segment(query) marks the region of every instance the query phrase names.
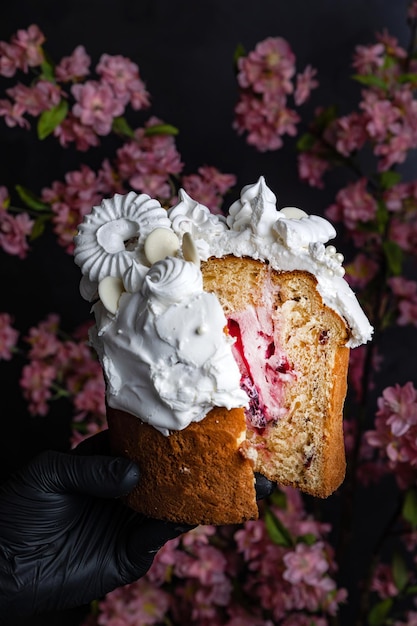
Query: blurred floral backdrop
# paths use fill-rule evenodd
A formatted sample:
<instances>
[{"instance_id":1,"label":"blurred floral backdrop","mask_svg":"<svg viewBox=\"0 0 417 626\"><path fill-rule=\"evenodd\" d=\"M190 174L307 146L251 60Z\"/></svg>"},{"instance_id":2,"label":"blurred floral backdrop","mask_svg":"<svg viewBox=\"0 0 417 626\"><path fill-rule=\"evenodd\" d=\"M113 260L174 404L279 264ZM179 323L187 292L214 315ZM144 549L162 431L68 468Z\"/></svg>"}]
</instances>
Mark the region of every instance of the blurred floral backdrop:
<instances>
[{"instance_id":1,"label":"blurred floral backdrop","mask_svg":"<svg viewBox=\"0 0 417 626\"><path fill-rule=\"evenodd\" d=\"M335 198L322 212L339 230L338 248L345 254L346 276L375 328L374 341L352 351L344 428L349 471L343 485L329 501L316 501L290 489L279 489L261 505L261 518L238 527L201 527L167 544L157 555L153 567L143 579L96 600L82 619L83 625L132 626L158 625L243 626L417 625L417 358L413 349L402 348L406 380L395 371L379 376L396 330L406 328L411 347L416 346L417 308L417 171L414 151L417 147L417 1L412 1L403 17L408 27L408 38L401 42L387 29L375 33L372 40L351 50L351 79L357 86L357 99L351 110L341 111L329 102L311 104L322 77L314 66L297 61L296 44L281 36L277 24L270 35L247 50L243 42L236 46L234 58L224 60L234 65L237 97L231 108L231 123L236 134L257 153L278 152L290 138L296 147L299 183L320 190L331 184ZM236 172L220 170L216 162L202 165L190 173L179 151L177 139L181 129L154 114L148 83L135 59L103 52L95 63L82 43L62 58L51 58L46 33L35 23L14 32L0 43L0 123L15 133L30 132L37 142L52 141L63 151L72 150L76 157L64 176L40 188L29 188L17 180L6 186L0 178L0 246L3 258L25 270L35 247L54 239L63 255L71 256L77 223L104 197L133 190L158 198L165 207L174 204L179 187L218 214L238 196ZM100 366L87 342L89 315L75 329L65 330L55 310L22 330L5 298L0 310L0 360L16 379L30 415L41 421L58 405L69 414L68 447L105 428L104 387ZM375 509L385 511L375 522L373 545L364 547L360 520L374 515ZM83 158L87 152L96 155L88 166Z\"/></svg>"}]
</instances>

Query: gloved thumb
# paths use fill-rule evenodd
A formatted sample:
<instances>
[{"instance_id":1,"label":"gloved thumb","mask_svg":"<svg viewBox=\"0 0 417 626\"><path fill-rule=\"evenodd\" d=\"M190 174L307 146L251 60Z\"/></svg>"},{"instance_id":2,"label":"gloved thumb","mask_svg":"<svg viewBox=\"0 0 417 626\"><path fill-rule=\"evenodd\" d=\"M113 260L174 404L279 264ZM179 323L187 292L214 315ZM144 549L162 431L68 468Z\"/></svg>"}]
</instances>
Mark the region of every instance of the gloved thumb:
<instances>
[{"instance_id":1,"label":"gloved thumb","mask_svg":"<svg viewBox=\"0 0 417 626\"><path fill-rule=\"evenodd\" d=\"M39 455L31 466L32 471L37 473L37 480L42 482L42 488L46 491L78 493L99 497L114 498L127 494L137 483L139 479L139 470L136 464L131 461L121 457L102 456L98 455L90 456L81 456L51 451Z\"/></svg>"}]
</instances>

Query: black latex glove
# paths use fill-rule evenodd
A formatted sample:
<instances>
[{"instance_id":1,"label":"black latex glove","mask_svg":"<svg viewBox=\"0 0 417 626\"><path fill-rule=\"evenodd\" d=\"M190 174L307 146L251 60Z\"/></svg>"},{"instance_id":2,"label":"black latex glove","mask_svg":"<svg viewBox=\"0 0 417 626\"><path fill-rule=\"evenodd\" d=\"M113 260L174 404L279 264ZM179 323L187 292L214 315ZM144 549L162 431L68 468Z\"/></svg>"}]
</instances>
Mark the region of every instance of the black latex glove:
<instances>
[{"instance_id":1,"label":"black latex glove","mask_svg":"<svg viewBox=\"0 0 417 626\"><path fill-rule=\"evenodd\" d=\"M147 519L126 507L117 498L131 490L140 479L137 465L124 459L105 456L83 456L49 451L40 455L0 487L0 624L11 624L18 618L49 611L84 605L118 587L136 580L146 573L157 551L165 542L191 527Z\"/></svg>"}]
</instances>

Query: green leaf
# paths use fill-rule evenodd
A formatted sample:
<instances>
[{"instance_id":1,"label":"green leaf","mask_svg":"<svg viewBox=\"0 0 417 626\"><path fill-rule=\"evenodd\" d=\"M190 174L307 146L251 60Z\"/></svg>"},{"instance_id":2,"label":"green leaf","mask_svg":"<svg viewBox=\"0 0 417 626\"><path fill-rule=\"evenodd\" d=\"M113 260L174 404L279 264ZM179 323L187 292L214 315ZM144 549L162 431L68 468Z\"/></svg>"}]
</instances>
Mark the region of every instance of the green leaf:
<instances>
[{"instance_id":1,"label":"green leaf","mask_svg":"<svg viewBox=\"0 0 417 626\"><path fill-rule=\"evenodd\" d=\"M358 82L366 86L375 87L382 88L380 89L387 90L389 85L383 80L379 77L374 75L366 75L356 74L351 77Z\"/></svg>"},{"instance_id":2,"label":"green leaf","mask_svg":"<svg viewBox=\"0 0 417 626\"><path fill-rule=\"evenodd\" d=\"M403 252L400 246L396 243L392 241L385 241L382 245L386 258L389 271L392 275L397 276L401 274L402 270L403 256Z\"/></svg>"},{"instance_id":3,"label":"green leaf","mask_svg":"<svg viewBox=\"0 0 417 626\"><path fill-rule=\"evenodd\" d=\"M46 56L48 55L45 55L40 67L41 67L41 78L47 80L51 82L55 82L55 68L54 64L51 59Z\"/></svg>"},{"instance_id":4,"label":"green leaf","mask_svg":"<svg viewBox=\"0 0 417 626\"><path fill-rule=\"evenodd\" d=\"M302 135L301 136L298 140L296 144L296 147L299 152L303 152L311 150L315 143L316 143L316 139L313 134L307 132Z\"/></svg>"},{"instance_id":5,"label":"green leaf","mask_svg":"<svg viewBox=\"0 0 417 626\"><path fill-rule=\"evenodd\" d=\"M303 543L309 546L313 545L316 543L317 539L315 535L311 533L307 533L307 534L299 536L297 539L298 542Z\"/></svg>"},{"instance_id":6,"label":"green leaf","mask_svg":"<svg viewBox=\"0 0 417 626\"><path fill-rule=\"evenodd\" d=\"M406 588L405 593L408 595L417 595L417 585L411 585Z\"/></svg>"},{"instance_id":7,"label":"green leaf","mask_svg":"<svg viewBox=\"0 0 417 626\"><path fill-rule=\"evenodd\" d=\"M37 211L43 211L50 210L49 205L43 202L38 196L28 189L20 185L16 185L15 188L20 198L25 205L30 208Z\"/></svg>"},{"instance_id":8,"label":"green leaf","mask_svg":"<svg viewBox=\"0 0 417 626\"><path fill-rule=\"evenodd\" d=\"M32 230L30 234L30 240L32 241L38 238L43 234L45 230L45 226L46 222L44 218L40 218L35 220Z\"/></svg>"},{"instance_id":9,"label":"green leaf","mask_svg":"<svg viewBox=\"0 0 417 626\"><path fill-rule=\"evenodd\" d=\"M112 130L117 133L128 137L133 138L134 136L134 131L130 126L125 118L121 116L121 117L114 118L112 126Z\"/></svg>"},{"instance_id":10,"label":"green leaf","mask_svg":"<svg viewBox=\"0 0 417 626\"><path fill-rule=\"evenodd\" d=\"M398 82L401 83L408 83L417 84L417 74L413 73L403 73L405 74L400 74L397 78Z\"/></svg>"},{"instance_id":11,"label":"green leaf","mask_svg":"<svg viewBox=\"0 0 417 626\"><path fill-rule=\"evenodd\" d=\"M396 586L399 592L403 591L407 584L409 578L409 574L406 565L405 561L401 555L396 551L393 556L392 563L392 567L393 579Z\"/></svg>"},{"instance_id":12,"label":"green leaf","mask_svg":"<svg viewBox=\"0 0 417 626\"><path fill-rule=\"evenodd\" d=\"M415 488L411 488L407 490L405 496L402 511L402 515L406 521L410 524L413 529L417 529L417 492Z\"/></svg>"},{"instance_id":13,"label":"green leaf","mask_svg":"<svg viewBox=\"0 0 417 626\"><path fill-rule=\"evenodd\" d=\"M390 170L381 173L379 177L382 188L386 190L391 188L400 182L402 177L400 173Z\"/></svg>"},{"instance_id":14,"label":"green leaf","mask_svg":"<svg viewBox=\"0 0 417 626\"><path fill-rule=\"evenodd\" d=\"M246 51L243 45L244 44L239 43L234 51L233 60L236 66L238 61L241 57L247 56L246 55Z\"/></svg>"},{"instance_id":15,"label":"green leaf","mask_svg":"<svg viewBox=\"0 0 417 626\"><path fill-rule=\"evenodd\" d=\"M313 122L315 129L320 133L324 132L330 123L336 119L338 114L336 105L330 105L330 106L323 108L320 112L315 118Z\"/></svg>"},{"instance_id":16,"label":"green leaf","mask_svg":"<svg viewBox=\"0 0 417 626\"><path fill-rule=\"evenodd\" d=\"M68 104L66 100L61 100L59 104L44 112L39 116L37 127L38 138L42 140L51 134L54 130L66 117L68 110Z\"/></svg>"},{"instance_id":17,"label":"green leaf","mask_svg":"<svg viewBox=\"0 0 417 626\"><path fill-rule=\"evenodd\" d=\"M152 126L145 128L145 136L164 135L177 135L180 131L172 125L168 124L157 124Z\"/></svg>"},{"instance_id":18,"label":"green leaf","mask_svg":"<svg viewBox=\"0 0 417 626\"><path fill-rule=\"evenodd\" d=\"M269 500L275 505L281 509L285 510L287 507L287 498L285 493L278 488L277 487L269 497Z\"/></svg>"},{"instance_id":19,"label":"green leaf","mask_svg":"<svg viewBox=\"0 0 417 626\"><path fill-rule=\"evenodd\" d=\"M387 598L373 606L368 616L368 626L381 626L386 623L386 619L392 607L393 603L392 598Z\"/></svg>"},{"instance_id":20,"label":"green leaf","mask_svg":"<svg viewBox=\"0 0 417 626\"><path fill-rule=\"evenodd\" d=\"M267 507L265 510L264 518L267 531L270 538L275 544L285 547L292 547L294 543L292 536L276 515Z\"/></svg>"},{"instance_id":21,"label":"green leaf","mask_svg":"<svg viewBox=\"0 0 417 626\"><path fill-rule=\"evenodd\" d=\"M386 205L383 201L379 200L377 203L376 221L378 229L378 231L382 236L385 232L386 228L389 218L389 214Z\"/></svg>"}]
</instances>

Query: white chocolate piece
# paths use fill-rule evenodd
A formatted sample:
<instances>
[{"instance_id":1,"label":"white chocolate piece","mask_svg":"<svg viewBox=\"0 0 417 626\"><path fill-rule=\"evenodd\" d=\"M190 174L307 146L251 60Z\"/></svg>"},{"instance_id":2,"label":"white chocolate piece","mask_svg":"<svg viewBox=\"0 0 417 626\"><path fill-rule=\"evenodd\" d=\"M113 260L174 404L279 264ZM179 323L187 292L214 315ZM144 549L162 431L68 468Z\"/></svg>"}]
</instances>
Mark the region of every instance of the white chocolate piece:
<instances>
[{"instance_id":1,"label":"white chocolate piece","mask_svg":"<svg viewBox=\"0 0 417 626\"><path fill-rule=\"evenodd\" d=\"M182 244L183 256L186 261L192 262L200 268L200 257L198 251L191 234L189 232L185 232L183 236Z\"/></svg>"},{"instance_id":2,"label":"white chocolate piece","mask_svg":"<svg viewBox=\"0 0 417 626\"><path fill-rule=\"evenodd\" d=\"M120 297L124 290L122 280L119 278L111 276L107 276L99 282L98 289L98 293L101 301L108 312L115 315L118 309L118 305Z\"/></svg>"},{"instance_id":3,"label":"white chocolate piece","mask_svg":"<svg viewBox=\"0 0 417 626\"><path fill-rule=\"evenodd\" d=\"M180 246L178 237L174 232L167 228L163 228L159 227L152 231L145 240L144 247L145 256L150 264L152 265L158 261L162 260L168 256L175 256Z\"/></svg>"},{"instance_id":4,"label":"white chocolate piece","mask_svg":"<svg viewBox=\"0 0 417 626\"><path fill-rule=\"evenodd\" d=\"M303 210L296 207L285 207L281 209L280 213L284 214L285 218L290 219L300 219L304 217L308 217L308 214L304 211Z\"/></svg>"}]
</instances>

